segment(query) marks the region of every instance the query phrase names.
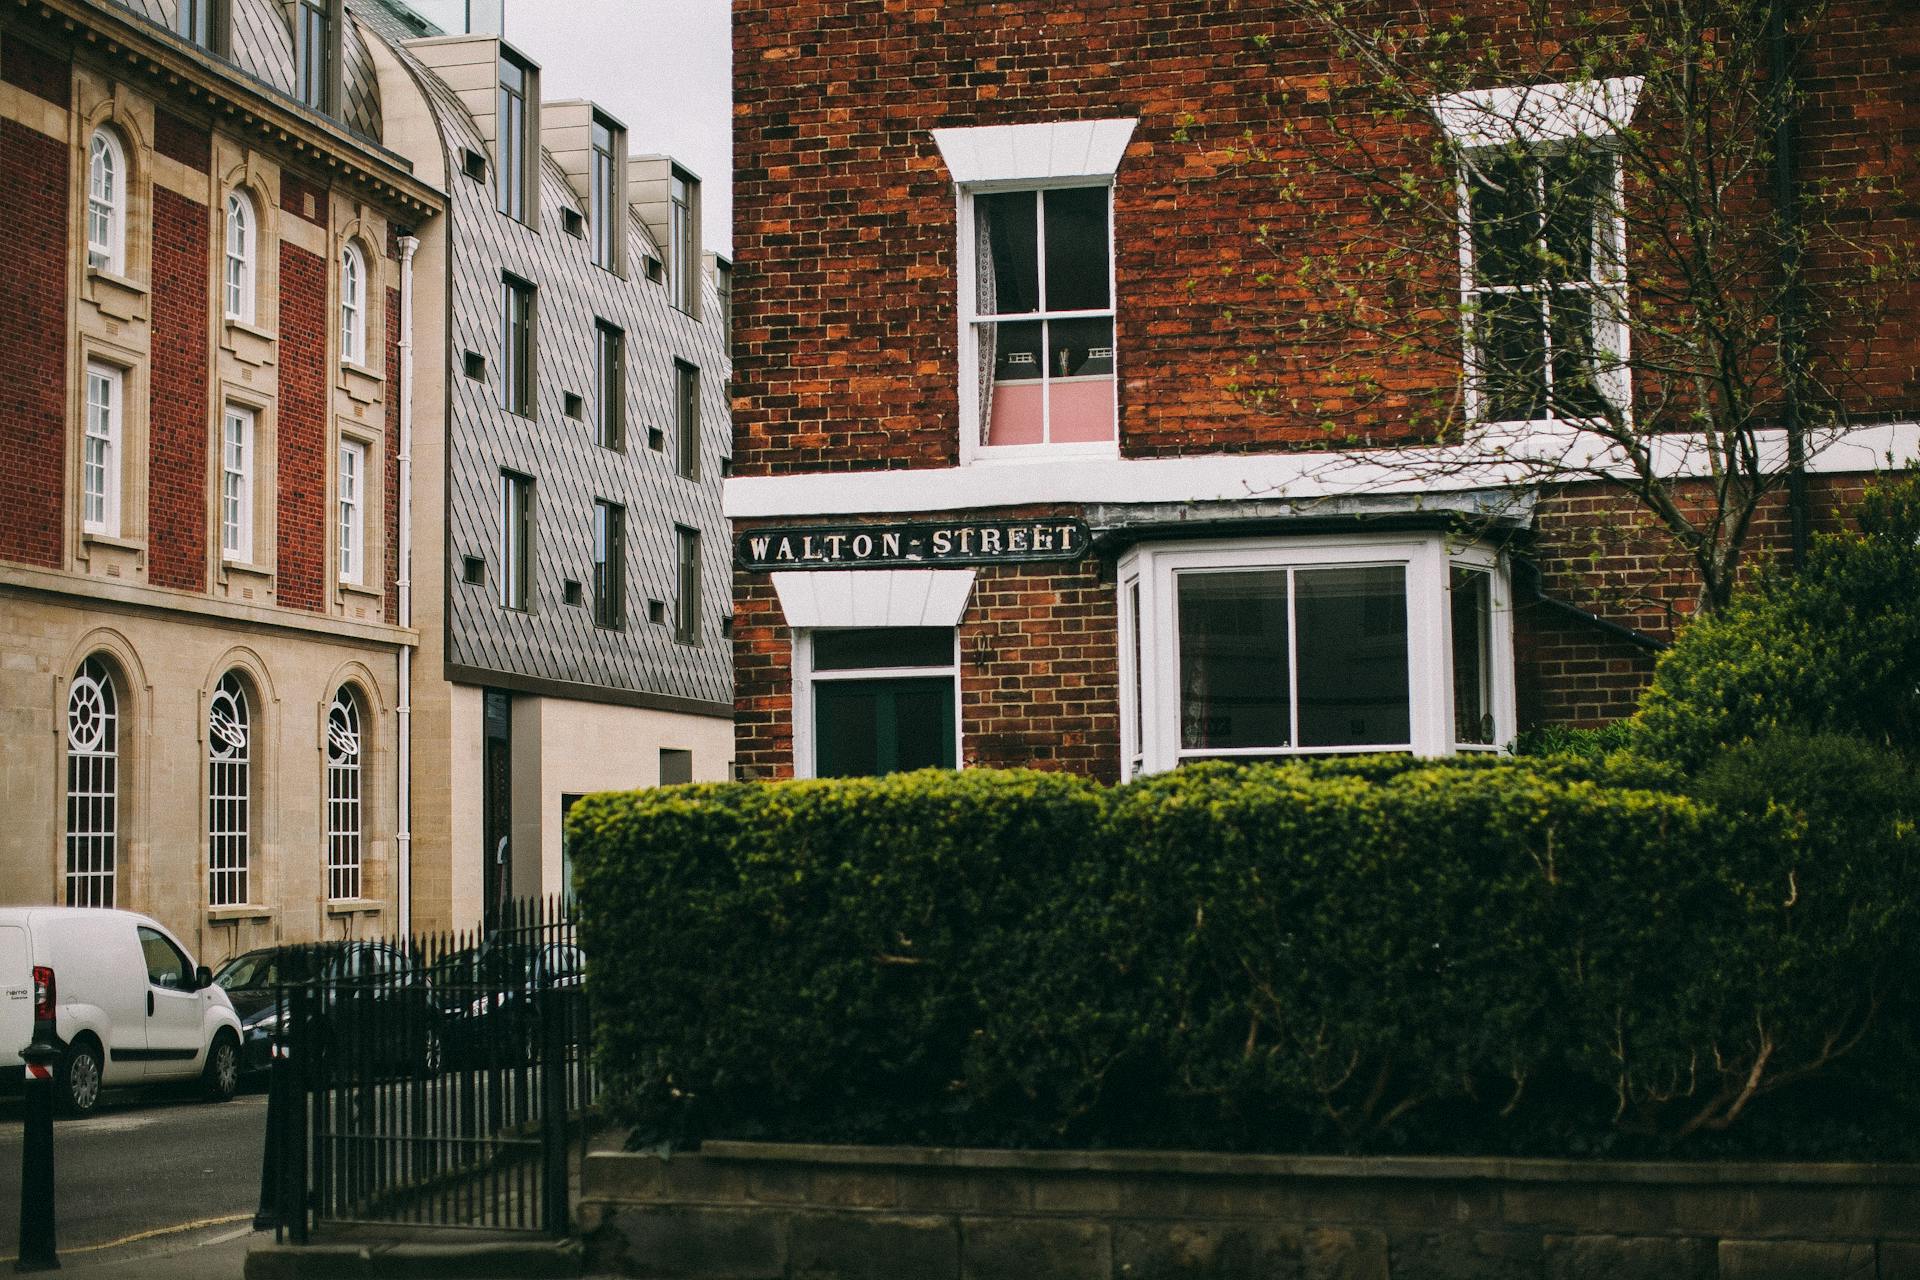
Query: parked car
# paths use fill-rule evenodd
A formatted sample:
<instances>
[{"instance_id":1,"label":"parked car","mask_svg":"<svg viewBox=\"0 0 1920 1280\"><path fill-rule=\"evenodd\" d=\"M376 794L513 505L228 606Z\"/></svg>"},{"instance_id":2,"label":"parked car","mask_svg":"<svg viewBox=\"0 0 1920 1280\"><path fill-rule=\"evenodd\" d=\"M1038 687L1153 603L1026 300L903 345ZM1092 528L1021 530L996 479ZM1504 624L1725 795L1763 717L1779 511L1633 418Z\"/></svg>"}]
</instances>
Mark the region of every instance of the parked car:
<instances>
[{"instance_id":1,"label":"parked car","mask_svg":"<svg viewBox=\"0 0 1920 1280\"><path fill-rule=\"evenodd\" d=\"M229 959L212 978L227 994L240 1017L243 1032L242 1071L253 1075L270 1067L272 1043L291 1015L289 986L312 981L315 1023L308 1043L324 1054L369 1055L376 1066L397 1072L419 1067L429 1073L439 1070L441 1054L440 1014L433 1004L428 979L399 950L385 943L357 941L263 948Z\"/></svg>"},{"instance_id":2,"label":"parked car","mask_svg":"<svg viewBox=\"0 0 1920 1280\"><path fill-rule=\"evenodd\" d=\"M226 994L163 926L141 914L96 908L0 907L0 1064L20 1076L21 1052L37 1035L62 1049L54 1080L56 1102L69 1114L87 1114L98 1105L102 1087L201 1080L209 1099L223 1101L234 1094L239 1076L240 1020Z\"/></svg>"},{"instance_id":3,"label":"parked car","mask_svg":"<svg viewBox=\"0 0 1920 1280\"><path fill-rule=\"evenodd\" d=\"M455 1064L482 1062L524 1062L538 1057L538 1038L541 1034L540 993L549 992L557 1012L568 1020L568 1039L576 1042L584 1031L586 1015L585 956L578 946L560 942L531 943L518 940L496 940L445 958L434 970L434 998L442 1010L450 1057Z\"/></svg>"}]
</instances>

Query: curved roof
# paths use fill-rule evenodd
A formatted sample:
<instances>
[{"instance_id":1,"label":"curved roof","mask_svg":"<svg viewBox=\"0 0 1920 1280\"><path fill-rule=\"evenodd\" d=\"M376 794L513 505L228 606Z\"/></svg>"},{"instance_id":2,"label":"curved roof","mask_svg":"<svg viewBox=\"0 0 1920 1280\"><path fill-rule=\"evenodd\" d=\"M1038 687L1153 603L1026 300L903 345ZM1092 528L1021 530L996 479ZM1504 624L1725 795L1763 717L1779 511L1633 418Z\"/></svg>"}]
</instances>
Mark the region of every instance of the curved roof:
<instances>
[{"instance_id":1,"label":"curved roof","mask_svg":"<svg viewBox=\"0 0 1920 1280\"><path fill-rule=\"evenodd\" d=\"M294 34L288 9L275 0L228 0L231 14L230 60L237 69L291 99L296 91ZM381 139L382 117L376 71L369 51L356 24L349 20L343 24L342 71L343 94L336 118L351 132L377 144ZM122 6L171 31L177 31L178 0L116 0Z\"/></svg>"}]
</instances>

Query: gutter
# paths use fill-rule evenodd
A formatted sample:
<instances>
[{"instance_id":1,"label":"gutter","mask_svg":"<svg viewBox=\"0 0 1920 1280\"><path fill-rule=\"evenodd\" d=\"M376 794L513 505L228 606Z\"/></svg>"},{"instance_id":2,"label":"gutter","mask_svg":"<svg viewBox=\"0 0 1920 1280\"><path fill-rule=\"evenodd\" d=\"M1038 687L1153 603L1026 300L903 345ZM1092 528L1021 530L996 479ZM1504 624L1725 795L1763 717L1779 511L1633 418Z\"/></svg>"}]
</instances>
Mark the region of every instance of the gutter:
<instances>
[{"instance_id":1,"label":"gutter","mask_svg":"<svg viewBox=\"0 0 1920 1280\"><path fill-rule=\"evenodd\" d=\"M1555 612L1623 640L1647 652L1658 653L1671 647L1672 641L1646 633L1592 613L1564 600L1547 595L1542 588L1542 575L1536 563L1514 554L1511 560L1515 590L1527 603L1547 607Z\"/></svg>"},{"instance_id":2,"label":"gutter","mask_svg":"<svg viewBox=\"0 0 1920 1280\"><path fill-rule=\"evenodd\" d=\"M410 234L397 238L401 261L398 386L395 392L399 398L397 596L400 625L412 627L411 575L412 533L411 502L412 475L413 289L413 261L420 242ZM411 772L412 767L411 681L413 648L404 646L398 654L397 731L397 877L398 929L402 940L412 936Z\"/></svg>"}]
</instances>

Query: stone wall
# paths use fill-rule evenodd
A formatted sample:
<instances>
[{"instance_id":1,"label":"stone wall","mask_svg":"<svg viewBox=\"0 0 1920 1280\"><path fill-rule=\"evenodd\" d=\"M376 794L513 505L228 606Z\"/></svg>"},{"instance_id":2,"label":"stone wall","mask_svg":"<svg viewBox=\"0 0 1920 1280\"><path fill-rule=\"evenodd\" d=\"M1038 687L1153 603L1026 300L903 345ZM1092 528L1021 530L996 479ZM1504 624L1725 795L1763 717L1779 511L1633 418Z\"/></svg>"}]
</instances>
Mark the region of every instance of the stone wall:
<instances>
[{"instance_id":1,"label":"stone wall","mask_svg":"<svg viewBox=\"0 0 1920 1280\"><path fill-rule=\"evenodd\" d=\"M587 1159L582 1208L594 1269L663 1280L1037 1280L1444 1280L1575 1280L1907 1280L1920 1277L1920 1166L1630 1163L1486 1159L1288 1157L1147 1152L1027 1152L710 1142L702 1153L669 1158L602 1152Z\"/></svg>"}]
</instances>

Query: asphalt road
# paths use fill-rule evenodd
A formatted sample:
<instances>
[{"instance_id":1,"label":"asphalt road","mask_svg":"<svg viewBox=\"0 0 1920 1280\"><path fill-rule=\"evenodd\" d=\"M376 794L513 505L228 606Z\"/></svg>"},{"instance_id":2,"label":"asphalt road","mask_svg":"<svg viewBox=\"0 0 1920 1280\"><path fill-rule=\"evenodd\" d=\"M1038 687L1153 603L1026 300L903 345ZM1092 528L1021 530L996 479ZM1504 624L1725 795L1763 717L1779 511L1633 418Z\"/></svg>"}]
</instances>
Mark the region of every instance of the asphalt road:
<instances>
[{"instance_id":1,"label":"asphalt road","mask_svg":"<svg viewBox=\"0 0 1920 1280\"><path fill-rule=\"evenodd\" d=\"M208 1104L181 1092L112 1090L93 1117L55 1121L56 1217L58 1244L63 1254L181 1225L252 1214L257 1204L266 1110L264 1092L244 1093L227 1104ZM19 1097L0 1097L0 1259L16 1253L23 1130ZM89 1250L105 1258L118 1250Z\"/></svg>"}]
</instances>

